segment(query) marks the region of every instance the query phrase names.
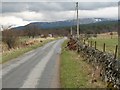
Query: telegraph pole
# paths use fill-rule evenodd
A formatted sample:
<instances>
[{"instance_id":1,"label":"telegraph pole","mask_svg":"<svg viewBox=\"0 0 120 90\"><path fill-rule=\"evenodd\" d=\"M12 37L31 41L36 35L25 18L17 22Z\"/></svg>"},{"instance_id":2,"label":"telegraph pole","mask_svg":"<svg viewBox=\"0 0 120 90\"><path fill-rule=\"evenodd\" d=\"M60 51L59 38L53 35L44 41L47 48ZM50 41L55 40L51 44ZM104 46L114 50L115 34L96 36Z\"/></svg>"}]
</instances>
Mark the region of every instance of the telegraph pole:
<instances>
[{"instance_id":1,"label":"telegraph pole","mask_svg":"<svg viewBox=\"0 0 120 90\"><path fill-rule=\"evenodd\" d=\"M72 28L71 26L71 29L70 34L73 35Z\"/></svg>"},{"instance_id":2,"label":"telegraph pole","mask_svg":"<svg viewBox=\"0 0 120 90\"><path fill-rule=\"evenodd\" d=\"M78 12L78 2L76 3L77 13L77 38L79 38L79 23Z\"/></svg>"}]
</instances>

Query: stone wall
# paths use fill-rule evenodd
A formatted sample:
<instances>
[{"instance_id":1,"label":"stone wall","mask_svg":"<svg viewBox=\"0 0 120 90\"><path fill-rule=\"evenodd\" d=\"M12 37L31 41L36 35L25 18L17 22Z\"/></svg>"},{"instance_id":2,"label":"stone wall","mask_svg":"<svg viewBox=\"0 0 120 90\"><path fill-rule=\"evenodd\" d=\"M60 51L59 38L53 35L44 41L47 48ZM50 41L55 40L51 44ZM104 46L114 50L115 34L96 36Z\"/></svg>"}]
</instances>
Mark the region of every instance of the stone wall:
<instances>
[{"instance_id":1,"label":"stone wall","mask_svg":"<svg viewBox=\"0 0 120 90\"><path fill-rule=\"evenodd\" d=\"M93 65L91 66L93 66L95 70L100 69L100 73L99 73L102 80L103 80L108 83L108 88L110 84L112 87L119 88L120 90L120 61L116 59L114 59L114 56L108 53L103 52L96 49L92 47L87 46L82 44L79 44L79 46L78 50L86 61L91 64Z\"/></svg>"}]
</instances>

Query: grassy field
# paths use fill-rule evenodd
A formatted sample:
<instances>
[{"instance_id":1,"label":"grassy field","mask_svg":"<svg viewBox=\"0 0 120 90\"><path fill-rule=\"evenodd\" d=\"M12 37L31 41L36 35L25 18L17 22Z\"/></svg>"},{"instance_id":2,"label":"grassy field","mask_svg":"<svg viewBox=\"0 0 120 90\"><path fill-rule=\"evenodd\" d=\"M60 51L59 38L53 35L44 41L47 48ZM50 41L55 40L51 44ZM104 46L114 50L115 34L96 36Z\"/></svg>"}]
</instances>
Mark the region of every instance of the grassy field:
<instances>
[{"instance_id":1,"label":"grassy field","mask_svg":"<svg viewBox=\"0 0 120 90\"><path fill-rule=\"evenodd\" d=\"M91 73L91 69L92 67L84 61L83 60L81 56L76 53L77 52L67 50L64 48L66 44L67 40L63 45L62 47L63 49L62 48L61 59L61 64L60 73L61 87L64 88L102 88L106 87L106 84L102 82L100 80L96 80L98 81L94 83L91 83L92 78Z\"/></svg>"},{"instance_id":2,"label":"grassy field","mask_svg":"<svg viewBox=\"0 0 120 90\"><path fill-rule=\"evenodd\" d=\"M1 57L2 57L0 61L0 63L5 63L5 62L10 60L14 58L16 58L21 55L27 52L37 48L43 45L48 42L53 41L51 40L56 40L54 39L48 39L44 40L41 40L44 42L35 43L37 44L32 45L22 48L9 51L10 52L3 53Z\"/></svg>"},{"instance_id":3,"label":"grassy field","mask_svg":"<svg viewBox=\"0 0 120 90\"><path fill-rule=\"evenodd\" d=\"M106 52L114 54L116 45L118 45L118 37L115 33L112 37L111 39L111 36L108 34L101 34L99 35L95 38L90 38L89 41L93 41L93 47L94 45L95 40L97 42L96 46L98 47L96 48L100 50L103 51L103 46L105 42L106 48Z\"/></svg>"}]
</instances>

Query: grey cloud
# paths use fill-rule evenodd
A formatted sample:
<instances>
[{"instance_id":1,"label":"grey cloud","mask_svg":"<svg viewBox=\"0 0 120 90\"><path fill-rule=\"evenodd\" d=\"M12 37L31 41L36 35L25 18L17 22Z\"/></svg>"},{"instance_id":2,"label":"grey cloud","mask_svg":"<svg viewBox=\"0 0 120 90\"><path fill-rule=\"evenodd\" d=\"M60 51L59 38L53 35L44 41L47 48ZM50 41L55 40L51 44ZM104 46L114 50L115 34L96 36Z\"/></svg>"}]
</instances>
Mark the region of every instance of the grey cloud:
<instances>
[{"instance_id":1,"label":"grey cloud","mask_svg":"<svg viewBox=\"0 0 120 90\"><path fill-rule=\"evenodd\" d=\"M23 3L13 2L5 2L3 3L2 4L2 13L6 13L7 11L7 13L12 12L20 12L25 11L29 8L27 8L28 4L27 3Z\"/></svg>"},{"instance_id":2,"label":"grey cloud","mask_svg":"<svg viewBox=\"0 0 120 90\"><path fill-rule=\"evenodd\" d=\"M117 7L118 6L118 2L95 2L93 3L89 2L91 3L87 2L89 3L84 2L79 4L80 8L80 9L85 10L93 10L102 8L111 7Z\"/></svg>"},{"instance_id":3,"label":"grey cloud","mask_svg":"<svg viewBox=\"0 0 120 90\"><path fill-rule=\"evenodd\" d=\"M23 2L25 3L21 2L3 2L2 5L2 13L16 12L31 11L39 12L50 11L66 11L75 10L75 2ZM110 7L114 7L118 5L118 3L116 2L79 2L79 9L84 10L93 10L101 8Z\"/></svg>"}]
</instances>

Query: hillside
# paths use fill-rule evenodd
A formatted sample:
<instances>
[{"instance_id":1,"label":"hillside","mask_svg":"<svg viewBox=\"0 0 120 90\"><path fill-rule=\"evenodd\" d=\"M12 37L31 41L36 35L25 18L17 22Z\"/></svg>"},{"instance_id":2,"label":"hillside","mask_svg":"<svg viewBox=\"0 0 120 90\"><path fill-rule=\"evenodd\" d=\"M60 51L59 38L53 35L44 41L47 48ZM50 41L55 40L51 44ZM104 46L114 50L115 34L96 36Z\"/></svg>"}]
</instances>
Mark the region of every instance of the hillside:
<instances>
[{"instance_id":1,"label":"hillside","mask_svg":"<svg viewBox=\"0 0 120 90\"><path fill-rule=\"evenodd\" d=\"M44 29L52 29L57 28L68 27L76 25L76 20L63 20L65 21L61 21L49 22L32 22L25 26L16 27L15 29L19 30L23 30L26 26L36 26L37 28ZM86 24L97 23L107 21L115 21L111 19L99 18L82 18L84 19L79 19L79 23L82 24Z\"/></svg>"},{"instance_id":2,"label":"hillside","mask_svg":"<svg viewBox=\"0 0 120 90\"><path fill-rule=\"evenodd\" d=\"M46 35L51 33L55 35L65 35L65 36L69 34L70 34L70 29L72 26L73 30L73 34L76 34L76 24L70 21L70 20L68 21L69 20L65 21L51 22L47 23L49 22L38 22L27 24L29 25L14 28L16 32L17 31L19 34L24 35L28 35L29 33L29 35L33 34L37 35L44 34ZM95 21L93 22L91 18L91 20L89 19L84 20L86 19L83 20L85 22L80 24L80 33L99 33L114 32L118 31L118 21L113 20L99 19L94 19ZM82 22L82 19L81 21ZM90 22L87 22L88 21ZM86 25L85 23L86 22Z\"/></svg>"}]
</instances>

